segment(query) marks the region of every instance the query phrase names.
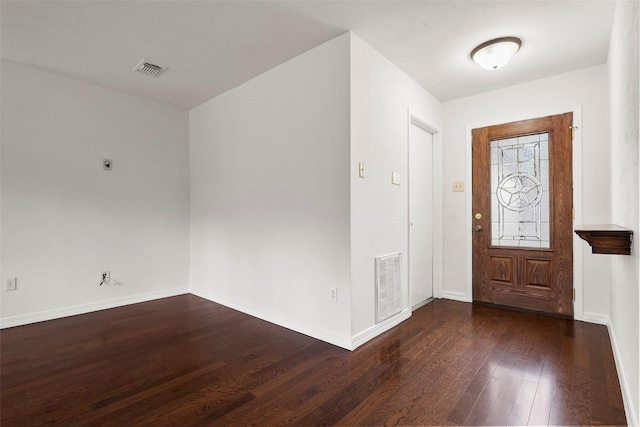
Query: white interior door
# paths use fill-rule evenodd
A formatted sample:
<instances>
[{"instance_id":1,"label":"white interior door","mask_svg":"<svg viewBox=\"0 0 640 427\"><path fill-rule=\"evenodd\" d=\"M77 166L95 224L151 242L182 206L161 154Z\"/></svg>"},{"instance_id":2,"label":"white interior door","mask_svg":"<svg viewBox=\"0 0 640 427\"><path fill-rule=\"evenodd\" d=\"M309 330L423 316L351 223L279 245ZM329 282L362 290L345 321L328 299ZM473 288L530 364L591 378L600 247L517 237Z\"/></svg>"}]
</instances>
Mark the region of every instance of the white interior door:
<instances>
[{"instance_id":1,"label":"white interior door","mask_svg":"<svg viewBox=\"0 0 640 427\"><path fill-rule=\"evenodd\" d=\"M412 308L416 309L425 303L428 299L433 297L433 134L416 124L411 122L409 136L409 217L410 221L409 234L409 273L411 301Z\"/></svg>"}]
</instances>

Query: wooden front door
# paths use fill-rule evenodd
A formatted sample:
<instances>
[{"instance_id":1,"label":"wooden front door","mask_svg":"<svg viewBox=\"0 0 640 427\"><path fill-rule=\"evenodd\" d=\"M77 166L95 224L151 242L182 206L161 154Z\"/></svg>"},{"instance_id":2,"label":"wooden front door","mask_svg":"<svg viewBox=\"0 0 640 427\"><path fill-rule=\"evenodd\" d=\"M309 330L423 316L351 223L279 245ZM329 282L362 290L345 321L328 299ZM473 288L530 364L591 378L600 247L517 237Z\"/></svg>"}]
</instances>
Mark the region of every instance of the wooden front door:
<instances>
[{"instance_id":1,"label":"wooden front door","mask_svg":"<svg viewBox=\"0 0 640 427\"><path fill-rule=\"evenodd\" d=\"M573 316L572 181L572 113L559 115L481 128L472 130L473 189L473 300L569 316Z\"/></svg>"}]
</instances>

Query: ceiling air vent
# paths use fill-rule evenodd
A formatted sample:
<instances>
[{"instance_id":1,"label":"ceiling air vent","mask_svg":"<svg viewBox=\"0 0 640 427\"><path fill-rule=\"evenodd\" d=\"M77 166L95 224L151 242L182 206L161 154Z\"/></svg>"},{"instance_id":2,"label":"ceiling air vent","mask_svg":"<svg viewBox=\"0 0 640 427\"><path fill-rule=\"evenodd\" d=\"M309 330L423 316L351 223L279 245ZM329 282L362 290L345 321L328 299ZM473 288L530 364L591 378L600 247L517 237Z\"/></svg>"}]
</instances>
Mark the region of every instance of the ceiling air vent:
<instances>
[{"instance_id":1,"label":"ceiling air vent","mask_svg":"<svg viewBox=\"0 0 640 427\"><path fill-rule=\"evenodd\" d=\"M164 67L147 62L143 59L133 70L138 72L156 77L159 77L162 73L168 69L168 67Z\"/></svg>"}]
</instances>

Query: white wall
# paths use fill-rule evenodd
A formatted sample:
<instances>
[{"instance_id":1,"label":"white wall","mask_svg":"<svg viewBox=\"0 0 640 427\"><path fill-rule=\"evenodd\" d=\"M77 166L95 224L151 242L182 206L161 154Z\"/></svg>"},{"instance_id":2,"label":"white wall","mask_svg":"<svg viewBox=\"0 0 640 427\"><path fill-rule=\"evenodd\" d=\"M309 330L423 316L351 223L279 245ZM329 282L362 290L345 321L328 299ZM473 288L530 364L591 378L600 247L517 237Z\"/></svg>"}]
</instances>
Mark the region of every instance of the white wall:
<instances>
[{"instance_id":1,"label":"white wall","mask_svg":"<svg viewBox=\"0 0 640 427\"><path fill-rule=\"evenodd\" d=\"M384 57L352 33L351 38L351 163L350 167L351 187L351 244L352 332L356 346L380 330L374 330L375 322L375 277L374 258L395 253L402 253L402 283L404 287L406 316L410 314L408 290L408 146L409 112L435 128L441 129L441 103ZM400 172L400 186L391 185L391 171ZM358 165L361 161L365 166L365 179L358 178Z\"/></svg>"},{"instance_id":2,"label":"white wall","mask_svg":"<svg viewBox=\"0 0 640 427\"><path fill-rule=\"evenodd\" d=\"M468 301L472 299L470 282L471 216L470 177L471 165L469 137L471 129L489 125L577 110L583 117L574 115L574 122L579 126L574 143L574 155L581 152L582 164L574 165L574 169L582 170L581 176L574 175L574 197L577 223L610 223L610 182L609 110L606 66L602 65L444 103L444 235L444 296ZM587 243L574 236L574 262L583 269L576 274L576 281L582 275L583 287L576 286L576 318L605 323L609 312L609 283L611 271L611 256L593 255ZM450 189L453 181L466 181L466 193L453 193ZM466 268L460 268L464 261Z\"/></svg>"},{"instance_id":3,"label":"white wall","mask_svg":"<svg viewBox=\"0 0 640 427\"><path fill-rule=\"evenodd\" d=\"M1 149L2 153L1 278L18 277L18 291L0 292L2 326L10 326L186 292L188 288L188 115L186 111L4 61L1 68L2 98ZM112 278L122 283L118 286L98 286L102 270L110 270ZM108 172L102 169L102 158L113 158L113 170Z\"/></svg>"},{"instance_id":4,"label":"white wall","mask_svg":"<svg viewBox=\"0 0 640 427\"><path fill-rule=\"evenodd\" d=\"M640 120L639 93L639 23L638 2L618 2L617 6L608 59L611 102L611 160L612 178L611 187L612 221L616 224L630 228L634 231L634 236L631 256L616 256L612 261L612 272L610 306L610 330L624 397L627 416L630 425L638 425L640 412L640 353L639 312L640 308L638 236L640 232L640 213L639 204L640 196L639 173L639 124Z\"/></svg>"},{"instance_id":5,"label":"white wall","mask_svg":"<svg viewBox=\"0 0 640 427\"><path fill-rule=\"evenodd\" d=\"M346 348L350 347L350 291L349 84L349 34L344 34L190 111L191 169L191 292L259 317ZM330 302L330 288L338 288L338 302Z\"/></svg>"}]
</instances>

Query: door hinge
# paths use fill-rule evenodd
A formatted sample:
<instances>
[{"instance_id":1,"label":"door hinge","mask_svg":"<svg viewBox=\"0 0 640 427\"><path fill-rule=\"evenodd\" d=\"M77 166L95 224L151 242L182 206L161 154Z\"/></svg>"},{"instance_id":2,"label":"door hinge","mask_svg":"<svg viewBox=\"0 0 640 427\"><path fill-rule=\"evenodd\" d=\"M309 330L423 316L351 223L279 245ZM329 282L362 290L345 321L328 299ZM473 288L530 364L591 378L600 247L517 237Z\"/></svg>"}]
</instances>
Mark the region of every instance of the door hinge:
<instances>
[{"instance_id":1,"label":"door hinge","mask_svg":"<svg viewBox=\"0 0 640 427\"><path fill-rule=\"evenodd\" d=\"M569 127L571 130L571 140L573 141L575 138L575 130L579 128L576 126L569 126Z\"/></svg>"},{"instance_id":2,"label":"door hinge","mask_svg":"<svg viewBox=\"0 0 640 427\"><path fill-rule=\"evenodd\" d=\"M575 288L573 288L572 297L572 301L576 302L575 301L575 297L576 291L575 293Z\"/></svg>"},{"instance_id":3,"label":"door hinge","mask_svg":"<svg viewBox=\"0 0 640 427\"><path fill-rule=\"evenodd\" d=\"M572 219L575 220L575 209L572 209Z\"/></svg>"}]
</instances>

